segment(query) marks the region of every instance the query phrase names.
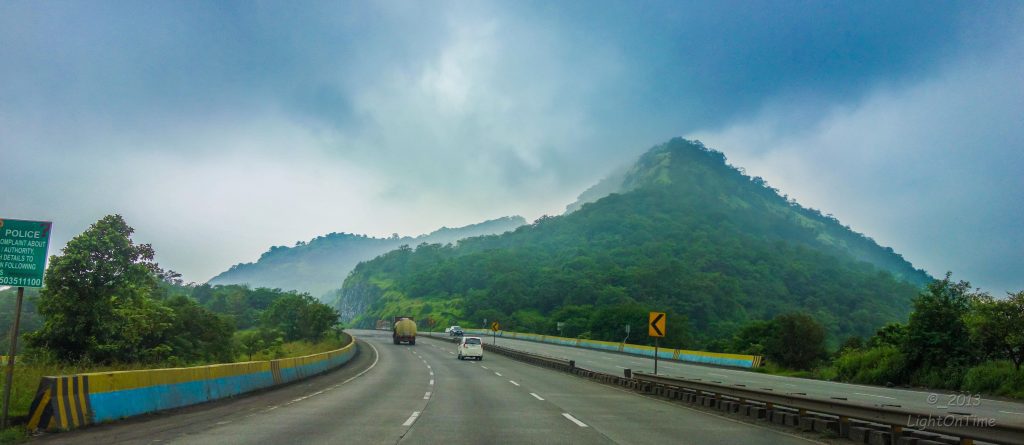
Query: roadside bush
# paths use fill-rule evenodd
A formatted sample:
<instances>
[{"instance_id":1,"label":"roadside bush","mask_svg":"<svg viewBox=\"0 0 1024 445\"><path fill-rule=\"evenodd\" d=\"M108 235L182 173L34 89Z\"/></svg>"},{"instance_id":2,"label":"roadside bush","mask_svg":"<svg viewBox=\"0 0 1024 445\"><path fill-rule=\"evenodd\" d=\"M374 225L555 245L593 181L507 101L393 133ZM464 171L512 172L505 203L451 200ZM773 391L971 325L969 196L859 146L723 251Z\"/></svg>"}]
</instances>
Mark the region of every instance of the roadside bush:
<instances>
[{"instance_id":1,"label":"roadside bush","mask_svg":"<svg viewBox=\"0 0 1024 445\"><path fill-rule=\"evenodd\" d=\"M868 384L884 385L890 382L896 384L907 381L905 372L906 360L898 348L891 346L881 346L864 350L849 350L845 352L835 360L833 366L836 378L843 381Z\"/></svg>"},{"instance_id":2,"label":"roadside bush","mask_svg":"<svg viewBox=\"0 0 1024 445\"><path fill-rule=\"evenodd\" d=\"M1024 371L1017 371L1012 363L1008 361L990 361L971 368L966 373L963 380L962 389L973 393L982 393L991 395L1024 398Z\"/></svg>"},{"instance_id":3,"label":"roadside bush","mask_svg":"<svg viewBox=\"0 0 1024 445\"><path fill-rule=\"evenodd\" d=\"M965 372L965 368L958 367L938 368L928 368L920 369L911 374L910 381L912 385L929 388L938 389L942 389L959 390L964 380Z\"/></svg>"}]
</instances>

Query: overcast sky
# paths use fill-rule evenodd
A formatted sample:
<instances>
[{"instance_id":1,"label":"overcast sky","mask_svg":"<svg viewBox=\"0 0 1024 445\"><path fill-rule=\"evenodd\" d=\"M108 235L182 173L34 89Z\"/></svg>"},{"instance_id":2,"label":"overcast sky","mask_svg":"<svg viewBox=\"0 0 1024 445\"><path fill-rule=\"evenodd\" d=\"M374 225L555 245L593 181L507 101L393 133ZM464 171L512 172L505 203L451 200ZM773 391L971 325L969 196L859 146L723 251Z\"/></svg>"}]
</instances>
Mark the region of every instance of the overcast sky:
<instances>
[{"instance_id":1,"label":"overcast sky","mask_svg":"<svg viewBox=\"0 0 1024 445\"><path fill-rule=\"evenodd\" d=\"M650 147L675 136L697 138L803 204L831 214L938 277L947 271L995 293L1024 288L1024 5L1018 2L482 2L188 2L4 1L0 7L0 217L54 220L51 254L103 215L120 212L136 230L136 241L152 243L162 266L182 272L187 280L204 281L237 262L253 261L271 245L288 245L330 232L412 235L516 213L530 219L559 212L585 188Z\"/></svg>"}]
</instances>

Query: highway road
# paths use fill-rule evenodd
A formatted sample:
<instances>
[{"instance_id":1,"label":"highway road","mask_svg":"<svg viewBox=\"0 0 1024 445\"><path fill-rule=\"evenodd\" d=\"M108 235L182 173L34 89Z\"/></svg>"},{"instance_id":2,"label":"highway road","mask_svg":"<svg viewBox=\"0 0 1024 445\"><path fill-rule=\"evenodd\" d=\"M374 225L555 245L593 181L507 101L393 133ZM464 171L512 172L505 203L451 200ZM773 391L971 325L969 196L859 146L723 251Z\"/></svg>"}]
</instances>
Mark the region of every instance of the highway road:
<instances>
[{"instance_id":1,"label":"highway road","mask_svg":"<svg viewBox=\"0 0 1024 445\"><path fill-rule=\"evenodd\" d=\"M861 385L770 375L749 371L660 360L658 370L660 375L676 376L732 385L741 384L754 388L768 388L781 393L805 393L809 396L826 398L844 397L851 401L874 405L895 405L941 416L953 413L969 413L981 418L991 418L1001 425L1024 425L1024 404L982 397L976 406L963 399L958 400L947 392L935 392ZM577 366L597 371L621 375L626 368L649 373L653 372L653 358L508 338L497 337L498 345L538 354L575 361ZM484 343L491 344L492 338L487 336Z\"/></svg>"},{"instance_id":2,"label":"highway road","mask_svg":"<svg viewBox=\"0 0 1024 445\"><path fill-rule=\"evenodd\" d=\"M344 368L303 382L253 395L146 417L34 438L34 442L70 444L186 444L207 443L230 444L325 444L329 443L386 444L539 443L620 444L797 444L820 443L784 428L736 420L561 373L487 353L483 361L457 361L452 343L421 337L416 346L392 345L389 332L352 331L360 340L360 354Z\"/></svg>"}]
</instances>

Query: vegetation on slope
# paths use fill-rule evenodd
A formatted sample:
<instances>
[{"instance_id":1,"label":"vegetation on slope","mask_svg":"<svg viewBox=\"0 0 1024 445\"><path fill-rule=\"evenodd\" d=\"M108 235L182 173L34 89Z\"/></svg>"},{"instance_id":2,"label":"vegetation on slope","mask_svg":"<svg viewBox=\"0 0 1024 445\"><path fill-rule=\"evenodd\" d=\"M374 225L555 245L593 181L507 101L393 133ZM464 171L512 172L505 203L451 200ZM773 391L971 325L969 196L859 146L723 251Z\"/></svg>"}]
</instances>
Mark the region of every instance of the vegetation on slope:
<instances>
[{"instance_id":1,"label":"vegetation on slope","mask_svg":"<svg viewBox=\"0 0 1024 445\"><path fill-rule=\"evenodd\" d=\"M501 218L459 228L443 227L429 234L416 237L400 237L396 234L389 238L378 238L346 233L333 233L315 238L307 242L299 241L294 247L273 246L255 262L237 264L210 280L209 285L244 284L254 287L289 289L310 293L318 298L340 287L344 279L359 262L368 260L402 245L413 245L423 243L451 243L467 237L501 233L525 224L523 218L516 216Z\"/></svg>"},{"instance_id":2,"label":"vegetation on slope","mask_svg":"<svg viewBox=\"0 0 1024 445\"><path fill-rule=\"evenodd\" d=\"M832 344L849 335L867 335L887 322L906 319L913 296L929 278L897 255L814 210L806 209L780 195L759 178L751 178L726 163L723 155L696 142L676 139L648 151L624 177L622 193L612 194L564 216L544 217L511 233L463 240L458 246L422 244L415 249L404 247L357 266L339 293L336 305L345 320L368 326L376 319L403 313L473 326L487 320L500 320L506 329L558 334L557 323L563 323L561 334L616 341L625 337L624 323L636 329L645 325L647 310L669 311L670 346L705 347L732 335L748 321L769 319L785 312L803 311L823 323Z\"/></svg>"}]
</instances>

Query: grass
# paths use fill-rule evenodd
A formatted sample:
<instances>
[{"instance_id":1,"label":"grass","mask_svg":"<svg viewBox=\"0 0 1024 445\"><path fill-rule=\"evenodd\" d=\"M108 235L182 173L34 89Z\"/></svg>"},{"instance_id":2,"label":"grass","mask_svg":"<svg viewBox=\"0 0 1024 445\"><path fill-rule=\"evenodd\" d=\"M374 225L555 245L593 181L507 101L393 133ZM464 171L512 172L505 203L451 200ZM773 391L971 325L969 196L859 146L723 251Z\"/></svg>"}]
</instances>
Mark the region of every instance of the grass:
<instances>
[{"instance_id":1,"label":"grass","mask_svg":"<svg viewBox=\"0 0 1024 445\"><path fill-rule=\"evenodd\" d=\"M326 338L318 342L298 341L285 343L278 349L263 351L252 356L252 361L270 360L288 357L297 357L335 350L345 346L350 340L349 334L343 334L341 338ZM250 361L248 354L240 354L236 356L236 362Z\"/></svg>"},{"instance_id":2,"label":"grass","mask_svg":"<svg viewBox=\"0 0 1024 445\"><path fill-rule=\"evenodd\" d=\"M10 427L6 429L0 430L0 444L13 444L27 441L28 435L24 427L19 425L19 426Z\"/></svg>"}]
</instances>

